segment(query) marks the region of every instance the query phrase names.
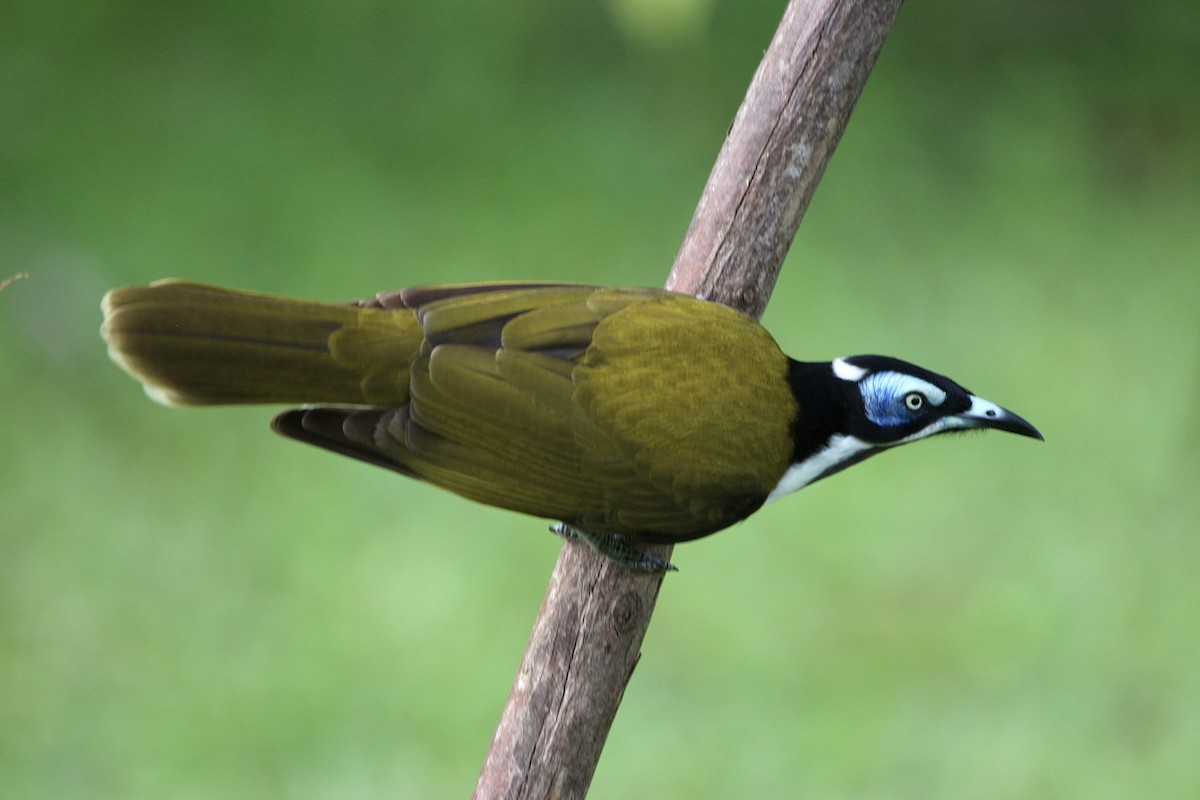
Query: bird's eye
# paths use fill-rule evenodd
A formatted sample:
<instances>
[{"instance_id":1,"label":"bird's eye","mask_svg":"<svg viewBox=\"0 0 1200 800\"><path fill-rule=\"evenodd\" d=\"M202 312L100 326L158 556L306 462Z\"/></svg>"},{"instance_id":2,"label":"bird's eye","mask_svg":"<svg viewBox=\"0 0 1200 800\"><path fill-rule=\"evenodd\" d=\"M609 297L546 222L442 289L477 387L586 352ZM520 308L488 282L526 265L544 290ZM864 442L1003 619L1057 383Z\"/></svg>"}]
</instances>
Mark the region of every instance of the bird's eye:
<instances>
[{"instance_id":1,"label":"bird's eye","mask_svg":"<svg viewBox=\"0 0 1200 800\"><path fill-rule=\"evenodd\" d=\"M918 411L925 405L925 398L920 392L909 392L904 397L904 403L907 409L911 411Z\"/></svg>"}]
</instances>

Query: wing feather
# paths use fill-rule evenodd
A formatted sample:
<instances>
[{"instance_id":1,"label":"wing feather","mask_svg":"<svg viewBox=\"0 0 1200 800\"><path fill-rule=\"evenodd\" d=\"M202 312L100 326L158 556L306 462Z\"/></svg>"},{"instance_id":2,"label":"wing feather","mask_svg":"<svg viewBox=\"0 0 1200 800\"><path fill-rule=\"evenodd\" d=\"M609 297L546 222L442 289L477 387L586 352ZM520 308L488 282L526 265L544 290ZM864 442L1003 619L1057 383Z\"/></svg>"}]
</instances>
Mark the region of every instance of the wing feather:
<instances>
[{"instance_id":1,"label":"wing feather","mask_svg":"<svg viewBox=\"0 0 1200 800\"><path fill-rule=\"evenodd\" d=\"M369 410L332 409L284 414L276 425L288 435L396 469L478 501L599 531L637 535L650 541L692 538L729 525L760 505L787 466L791 453L786 431L795 403L783 377L787 361L771 338L753 320L727 308L659 290L609 289L578 285L488 284L410 289L382 295L363 305L413 309L427 338L410 371L410 403L400 408ZM779 408L770 418L750 419L726 411L738 407Z\"/></svg>"}]
</instances>

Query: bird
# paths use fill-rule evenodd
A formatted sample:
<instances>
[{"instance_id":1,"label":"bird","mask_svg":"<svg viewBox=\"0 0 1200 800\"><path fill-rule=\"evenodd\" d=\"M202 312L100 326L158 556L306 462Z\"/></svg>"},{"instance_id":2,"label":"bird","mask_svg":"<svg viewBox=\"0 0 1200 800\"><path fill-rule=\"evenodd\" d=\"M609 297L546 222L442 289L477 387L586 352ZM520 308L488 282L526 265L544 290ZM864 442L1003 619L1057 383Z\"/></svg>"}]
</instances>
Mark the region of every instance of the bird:
<instances>
[{"instance_id":1,"label":"bird","mask_svg":"<svg viewBox=\"0 0 1200 800\"><path fill-rule=\"evenodd\" d=\"M104 298L102 334L113 360L142 383L149 396L165 405L282 404L297 406L276 415L271 427L284 436L398 472L477 502L553 521L552 531L569 540L583 542L623 566L648 573L675 569L666 559L645 552L646 545L690 541L728 528L768 504L888 449L951 432L991 429L1043 440L1042 434L1026 420L941 375L893 357L866 354L815 362L791 359L756 319L722 304L662 289L537 282L500 282L433 285L391 291L350 303L314 302L177 280L111 290Z\"/></svg>"}]
</instances>

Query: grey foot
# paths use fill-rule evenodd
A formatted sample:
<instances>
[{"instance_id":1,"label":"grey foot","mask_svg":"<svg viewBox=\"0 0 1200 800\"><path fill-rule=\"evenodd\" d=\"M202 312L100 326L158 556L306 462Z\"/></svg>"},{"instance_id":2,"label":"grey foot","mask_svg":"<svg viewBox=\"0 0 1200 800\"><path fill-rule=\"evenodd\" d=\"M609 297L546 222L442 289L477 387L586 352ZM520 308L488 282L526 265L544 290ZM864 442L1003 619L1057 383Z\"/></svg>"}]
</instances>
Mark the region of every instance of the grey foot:
<instances>
[{"instance_id":1,"label":"grey foot","mask_svg":"<svg viewBox=\"0 0 1200 800\"><path fill-rule=\"evenodd\" d=\"M634 539L618 534L589 532L578 529L563 523L558 523L550 527L550 531L568 541L583 542L599 553L613 561L634 571L657 573L678 570L675 566L665 559L646 553L638 548Z\"/></svg>"}]
</instances>

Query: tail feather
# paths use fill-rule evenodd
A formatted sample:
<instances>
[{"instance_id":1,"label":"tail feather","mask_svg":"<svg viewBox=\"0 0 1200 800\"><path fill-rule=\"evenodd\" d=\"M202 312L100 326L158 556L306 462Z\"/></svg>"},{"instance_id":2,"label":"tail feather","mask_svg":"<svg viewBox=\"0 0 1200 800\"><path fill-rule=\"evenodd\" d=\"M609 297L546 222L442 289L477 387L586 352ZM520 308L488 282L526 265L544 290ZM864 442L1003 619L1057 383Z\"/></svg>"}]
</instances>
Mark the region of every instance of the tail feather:
<instances>
[{"instance_id":1,"label":"tail feather","mask_svg":"<svg viewBox=\"0 0 1200 800\"><path fill-rule=\"evenodd\" d=\"M388 310L302 301L177 281L114 290L105 297L103 333L112 359L145 385L148 395L168 405L197 405L243 403L325 403L366 405L396 405L407 401L409 367L425 338L413 313L407 309Z\"/></svg>"}]
</instances>

